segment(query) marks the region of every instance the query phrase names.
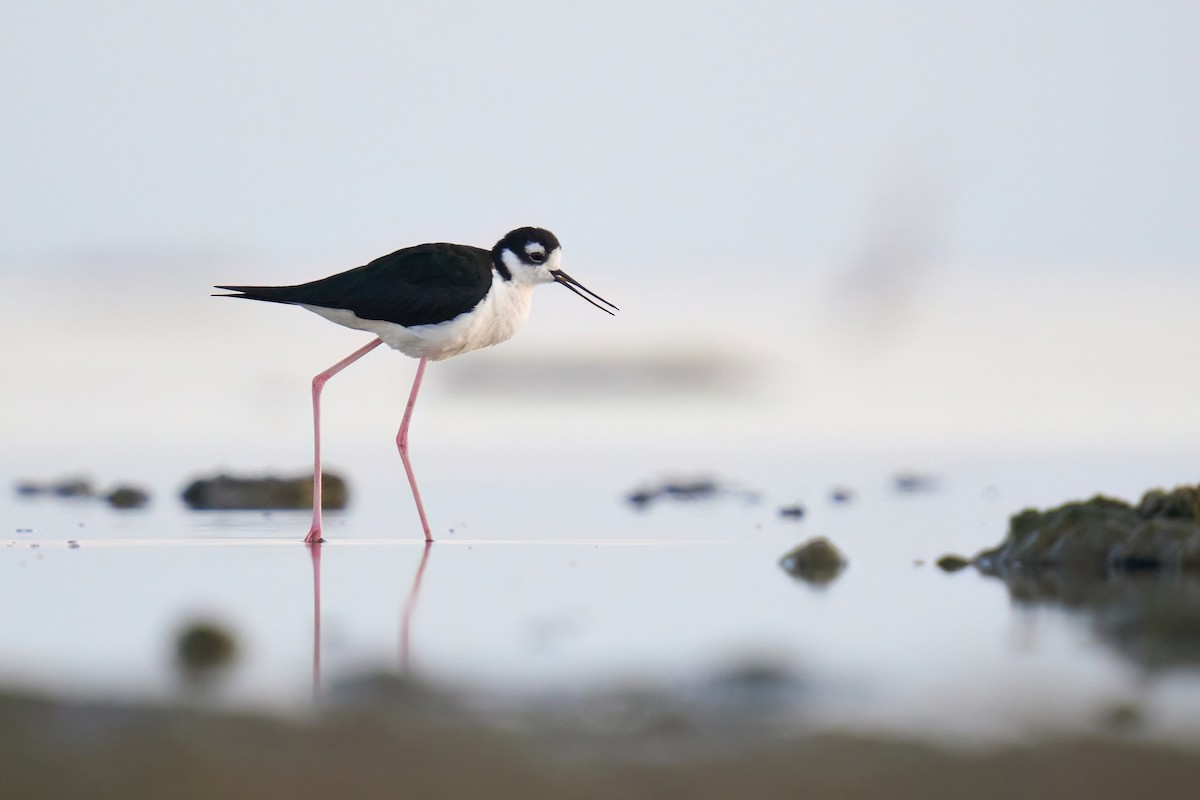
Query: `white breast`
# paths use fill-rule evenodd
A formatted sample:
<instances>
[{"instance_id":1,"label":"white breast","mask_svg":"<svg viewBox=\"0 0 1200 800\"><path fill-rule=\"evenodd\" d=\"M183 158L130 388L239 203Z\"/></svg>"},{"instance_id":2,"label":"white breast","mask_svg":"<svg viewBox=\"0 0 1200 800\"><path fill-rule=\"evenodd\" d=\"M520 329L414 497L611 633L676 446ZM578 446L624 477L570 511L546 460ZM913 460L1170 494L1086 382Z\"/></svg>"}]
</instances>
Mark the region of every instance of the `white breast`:
<instances>
[{"instance_id":1,"label":"white breast","mask_svg":"<svg viewBox=\"0 0 1200 800\"><path fill-rule=\"evenodd\" d=\"M337 324L374 333L389 346L415 358L426 358L437 361L508 340L525 324L530 312L532 286L502 280L493 272L492 286L485 298L472 310L445 322L407 328L391 322L363 319L348 310L306 305L302 306Z\"/></svg>"}]
</instances>

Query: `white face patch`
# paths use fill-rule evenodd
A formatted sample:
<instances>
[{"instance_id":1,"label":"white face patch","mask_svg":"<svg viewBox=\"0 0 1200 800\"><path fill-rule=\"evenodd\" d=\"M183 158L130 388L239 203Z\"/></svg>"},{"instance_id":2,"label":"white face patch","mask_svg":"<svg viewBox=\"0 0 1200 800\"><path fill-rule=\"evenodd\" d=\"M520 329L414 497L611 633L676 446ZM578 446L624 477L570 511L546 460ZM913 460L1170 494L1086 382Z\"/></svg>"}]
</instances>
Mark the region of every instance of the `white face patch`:
<instances>
[{"instance_id":1,"label":"white face patch","mask_svg":"<svg viewBox=\"0 0 1200 800\"><path fill-rule=\"evenodd\" d=\"M548 270L557 268L560 251L556 249L549 254L544 264L531 264L521 259L518 254L507 248L503 248L500 253L501 261L508 269L514 282L527 285L552 282L554 279Z\"/></svg>"},{"instance_id":2,"label":"white face patch","mask_svg":"<svg viewBox=\"0 0 1200 800\"><path fill-rule=\"evenodd\" d=\"M536 242L531 242L525 245L525 250L528 255L540 255L544 256L546 252L544 246Z\"/></svg>"}]
</instances>

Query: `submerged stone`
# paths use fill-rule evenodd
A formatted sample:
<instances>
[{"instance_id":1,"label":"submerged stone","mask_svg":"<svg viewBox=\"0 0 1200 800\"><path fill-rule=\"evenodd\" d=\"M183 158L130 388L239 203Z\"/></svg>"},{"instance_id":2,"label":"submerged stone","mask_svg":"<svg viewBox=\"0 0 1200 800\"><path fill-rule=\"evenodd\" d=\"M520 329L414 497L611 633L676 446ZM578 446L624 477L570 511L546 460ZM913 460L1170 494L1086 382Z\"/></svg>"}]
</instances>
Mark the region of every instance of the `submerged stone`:
<instances>
[{"instance_id":1,"label":"submerged stone","mask_svg":"<svg viewBox=\"0 0 1200 800\"><path fill-rule=\"evenodd\" d=\"M847 565L847 561L841 552L826 538L818 537L801 545L784 555L779 562L781 567L792 576L813 585L822 586L830 583L838 577Z\"/></svg>"},{"instance_id":2,"label":"submerged stone","mask_svg":"<svg viewBox=\"0 0 1200 800\"><path fill-rule=\"evenodd\" d=\"M271 476L259 478L241 478L222 474L215 477L195 480L184 489L181 497L192 510L301 510L313 507L313 480L311 475L286 478ZM322 472L322 499L324 509L344 509L348 501L348 488L344 479L334 473Z\"/></svg>"}]
</instances>

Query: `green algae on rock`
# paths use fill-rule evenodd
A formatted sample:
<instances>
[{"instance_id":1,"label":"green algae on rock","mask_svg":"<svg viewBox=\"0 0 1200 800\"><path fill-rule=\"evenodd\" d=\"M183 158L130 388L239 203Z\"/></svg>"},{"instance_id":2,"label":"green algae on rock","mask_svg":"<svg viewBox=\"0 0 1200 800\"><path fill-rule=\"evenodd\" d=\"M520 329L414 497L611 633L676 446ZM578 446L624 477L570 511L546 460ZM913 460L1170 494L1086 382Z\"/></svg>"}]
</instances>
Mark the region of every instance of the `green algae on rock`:
<instances>
[{"instance_id":1,"label":"green algae on rock","mask_svg":"<svg viewBox=\"0 0 1200 800\"><path fill-rule=\"evenodd\" d=\"M819 537L808 541L785 554L779 561L781 567L792 576L815 586L823 586L829 584L838 577L847 565L847 559L827 538Z\"/></svg>"},{"instance_id":2,"label":"green algae on rock","mask_svg":"<svg viewBox=\"0 0 1200 800\"><path fill-rule=\"evenodd\" d=\"M271 476L260 478L241 478L222 474L215 477L195 479L182 492L183 501L193 510L301 510L312 507L313 500L313 479L311 475L286 478ZM322 472L322 492L323 506L326 510L346 508L348 500L348 488L344 479L334 473Z\"/></svg>"},{"instance_id":3,"label":"green algae on rock","mask_svg":"<svg viewBox=\"0 0 1200 800\"><path fill-rule=\"evenodd\" d=\"M939 558L936 562L936 566L945 572L950 573L959 571L971 565L971 561L961 556L951 554L947 554Z\"/></svg>"},{"instance_id":4,"label":"green algae on rock","mask_svg":"<svg viewBox=\"0 0 1200 800\"><path fill-rule=\"evenodd\" d=\"M1099 638L1147 672L1182 667L1191 669L1200 663L1200 487L1180 487L1170 491L1149 490L1136 506L1103 496L1044 511L1026 510L1012 517L1007 537L998 547L978 554L973 563L982 573L1002 579L1016 604L1058 607L1082 615Z\"/></svg>"},{"instance_id":5,"label":"green algae on rock","mask_svg":"<svg viewBox=\"0 0 1200 800\"><path fill-rule=\"evenodd\" d=\"M1085 502L1073 502L1046 511L1026 510L1012 517L1006 538L998 547L977 554L974 564L987 574L1002 574L1023 569L1051 567L1096 573L1142 570L1190 570L1200 568L1200 487L1179 487L1169 492L1154 490L1147 492L1136 506L1109 497L1099 496Z\"/></svg>"}]
</instances>

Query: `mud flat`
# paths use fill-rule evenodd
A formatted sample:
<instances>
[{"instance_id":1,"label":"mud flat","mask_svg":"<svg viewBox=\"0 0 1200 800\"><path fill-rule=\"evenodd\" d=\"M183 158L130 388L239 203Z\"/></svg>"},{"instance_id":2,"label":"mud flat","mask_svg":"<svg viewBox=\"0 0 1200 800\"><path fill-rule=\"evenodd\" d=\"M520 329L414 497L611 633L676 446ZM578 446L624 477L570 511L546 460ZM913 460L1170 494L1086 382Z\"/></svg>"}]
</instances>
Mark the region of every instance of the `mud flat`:
<instances>
[{"instance_id":1,"label":"mud flat","mask_svg":"<svg viewBox=\"0 0 1200 800\"><path fill-rule=\"evenodd\" d=\"M692 755L675 751L669 759L655 755L662 729L625 734L621 756L597 738L595 748L560 748L562 719L552 731L525 720L489 726L448 701L408 688L382 701L377 696L300 720L172 707L64 702L11 694L0 695L0 769L6 796L116 798L359 798L634 798L877 798L881 797L972 798L1193 798L1200 781L1200 754L1184 748L1108 737L1041 740L980 750L950 750L902 738L838 735L763 737L724 752L707 747ZM687 716L674 720L671 736L688 737Z\"/></svg>"}]
</instances>

